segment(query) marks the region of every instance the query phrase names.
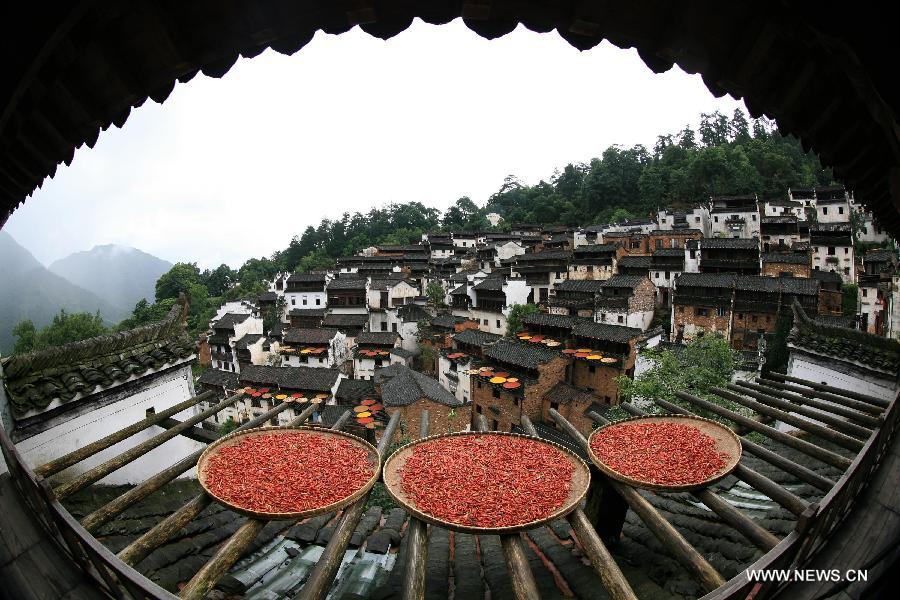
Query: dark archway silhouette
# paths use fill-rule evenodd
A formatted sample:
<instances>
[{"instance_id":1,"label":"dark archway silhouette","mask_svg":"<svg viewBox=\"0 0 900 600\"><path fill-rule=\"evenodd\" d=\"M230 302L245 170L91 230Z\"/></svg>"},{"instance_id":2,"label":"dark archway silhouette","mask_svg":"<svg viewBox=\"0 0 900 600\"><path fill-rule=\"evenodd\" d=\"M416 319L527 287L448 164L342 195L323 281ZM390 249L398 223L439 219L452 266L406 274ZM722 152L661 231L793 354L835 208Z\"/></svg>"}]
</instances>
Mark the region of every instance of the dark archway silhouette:
<instances>
[{"instance_id":1,"label":"dark archway silhouette","mask_svg":"<svg viewBox=\"0 0 900 600\"><path fill-rule=\"evenodd\" d=\"M649 68L658 73L677 65L689 73L699 73L714 96L729 94L744 99L752 116L775 117L782 132L795 134L807 149L814 149L895 237L900 237L900 124L895 73L890 19L871 10L859 14L843 5L810 5L792 0L744 2L673 0L541 1L515 0L267 0L247 3L95 0L73 3L67 13L47 14L45 5L15 6L25 14L6 15L0 43L4 61L0 93L0 224L63 162L68 164L81 144L94 145L101 130L125 124L131 109L150 99L162 103L178 82L187 82L198 72L221 78L240 56L254 57L268 47L289 55L301 49L318 30L337 35L356 26L384 40L404 31L416 17L436 25L462 17L468 27L483 37L494 38L510 32L520 23L536 32L556 32L575 47L588 50L606 39L621 48L635 48Z\"/></svg>"}]
</instances>

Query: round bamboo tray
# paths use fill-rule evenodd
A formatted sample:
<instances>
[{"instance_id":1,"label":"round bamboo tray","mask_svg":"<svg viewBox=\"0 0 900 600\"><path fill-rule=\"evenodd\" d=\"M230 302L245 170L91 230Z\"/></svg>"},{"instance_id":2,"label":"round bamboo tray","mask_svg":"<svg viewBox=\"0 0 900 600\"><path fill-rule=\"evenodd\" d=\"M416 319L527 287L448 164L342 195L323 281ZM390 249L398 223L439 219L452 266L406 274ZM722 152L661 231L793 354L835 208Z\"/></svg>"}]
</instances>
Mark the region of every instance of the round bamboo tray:
<instances>
[{"instance_id":1,"label":"round bamboo tray","mask_svg":"<svg viewBox=\"0 0 900 600\"><path fill-rule=\"evenodd\" d=\"M740 439L732 430L717 422L696 416L680 415L658 415L656 416L640 416L626 419L602 426L593 431L588 441L588 455L594 465L609 477L635 487L656 491L671 492L688 491L707 487L729 475L736 467L741 457L742 449ZM658 423L673 423L695 427L715 441L717 452L727 455L725 466L713 476L697 483L681 485L664 485L631 478L611 468L596 456L591 446L594 437L601 431L621 425L635 422Z\"/></svg>"},{"instance_id":2,"label":"round bamboo tray","mask_svg":"<svg viewBox=\"0 0 900 600\"><path fill-rule=\"evenodd\" d=\"M521 434L498 432L458 432L431 436L413 442L402 447L385 460L383 468L383 480L386 490L396 503L421 520L453 531L476 534L507 534L520 532L537 527L566 515L574 510L587 493L590 482L590 470L584 461L565 447L552 442ZM525 438L536 443L544 444L561 451L573 466L573 470L569 494L562 506L551 514L544 518L511 526L497 527L480 527L463 525L444 520L419 510L403 490L400 471L417 446L441 438L470 435L493 435Z\"/></svg>"},{"instance_id":3,"label":"round bamboo tray","mask_svg":"<svg viewBox=\"0 0 900 600\"><path fill-rule=\"evenodd\" d=\"M261 427L244 431L234 432L223 437L209 445L199 458L197 465L197 475L198 481L205 491L219 503L238 513L262 520L288 520L305 518L336 511L349 505L365 495L374 485L379 478L381 458L377 449L366 441L347 433L320 428L306 427ZM297 512L283 513L272 513L249 510L220 498L206 486L206 468L211 457L215 455L221 448L238 444L245 438L263 435L277 435L292 434L302 432L312 435L327 437L338 437L350 440L355 445L368 453L368 458L373 474L366 483L352 494L336 502L324 506ZM297 468L302 468L302 457L297 457L297 461L293 463Z\"/></svg>"}]
</instances>

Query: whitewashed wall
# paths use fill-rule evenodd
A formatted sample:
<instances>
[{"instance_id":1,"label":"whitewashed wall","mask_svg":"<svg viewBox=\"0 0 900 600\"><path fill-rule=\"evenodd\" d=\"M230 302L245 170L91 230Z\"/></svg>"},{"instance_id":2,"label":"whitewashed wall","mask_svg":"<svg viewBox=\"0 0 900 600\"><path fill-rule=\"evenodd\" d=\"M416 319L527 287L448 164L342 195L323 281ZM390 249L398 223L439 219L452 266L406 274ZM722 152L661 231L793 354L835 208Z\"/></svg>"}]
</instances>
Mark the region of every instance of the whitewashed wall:
<instances>
[{"instance_id":1,"label":"whitewashed wall","mask_svg":"<svg viewBox=\"0 0 900 600\"><path fill-rule=\"evenodd\" d=\"M158 413L194 395L193 383L190 366L185 366L153 380L138 392L123 399L72 419L18 443L17 447L29 465L36 467L102 438L146 417L146 410L153 407ZM205 445L181 436L177 436L101 480L100 484L135 484L168 467ZM162 428L153 426L63 471L51 479L55 482L70 479L163 432ZM195 407L174 415L174 419L185 420L199 410ZM195 473L190 470L180 477L194 477Z\"/></svg>"}]
</instances>

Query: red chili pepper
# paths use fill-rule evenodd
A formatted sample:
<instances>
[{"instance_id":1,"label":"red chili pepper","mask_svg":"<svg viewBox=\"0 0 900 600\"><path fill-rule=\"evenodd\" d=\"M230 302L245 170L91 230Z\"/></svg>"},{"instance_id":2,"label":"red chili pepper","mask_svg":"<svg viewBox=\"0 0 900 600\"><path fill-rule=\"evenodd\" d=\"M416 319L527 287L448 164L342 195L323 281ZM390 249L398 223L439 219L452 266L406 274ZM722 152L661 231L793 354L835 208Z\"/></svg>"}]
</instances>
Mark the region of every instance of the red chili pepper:
<instances>
[{"instance_id":1,"label":"red chili pepper","mask_svg":"<svg viewBox=\"0 0 900 600\"><path fill-rule=\"evenodd\" d=\"M213 495L232 504L252 511L282 513L306 511L331 504L351 495L363 486L374 474L377 465L370 464L368 452L346 439L307 433L251 436L234 445L220 448L207 462L206 485Z\"/></svg>"},{"instance_id":2,"label":"red chili pepper","mask_svg":"<svg viewBox=\"0 0 900 600\"><path fill-rule=\"evenodd\" d=\"M674 423L655 422L651 423L624 423L608 427L593 436L591 440L591 449L602 462L615 471L636 480L661 485L688 485L704 482L718 473L726 466L728 456L717 451L715 440L695 427Z\"/></svg>"},{"instance_id":3,"label":"red chili pepper","mask_svg":"<svg viewBox=\"0 0 900 600\"><path fill-rule=\"evenodd\" d=\"M400 472L402 489L419 510L451 523L481 527L502 527L518 525L546 518L562 506L568 496L573 470L572 464L560 450L538 441L525 438L491 435L469 435L434 439L416 446Z\"/></svg>"}]
</instances>

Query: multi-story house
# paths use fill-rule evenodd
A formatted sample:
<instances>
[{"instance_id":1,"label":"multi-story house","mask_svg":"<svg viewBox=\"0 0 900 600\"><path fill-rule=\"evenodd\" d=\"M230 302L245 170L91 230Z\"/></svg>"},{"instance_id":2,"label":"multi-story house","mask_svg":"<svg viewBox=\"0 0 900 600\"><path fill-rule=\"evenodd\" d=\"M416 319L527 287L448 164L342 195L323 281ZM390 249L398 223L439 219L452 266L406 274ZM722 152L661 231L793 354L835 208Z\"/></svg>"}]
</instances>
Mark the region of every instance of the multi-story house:
<instances>
[{"instance_id":1,"label":"multi-story house","mask_svg":"<svg viewBox=\"0 0 900 600\"><path fill-rule=\"evenodd\" d=\"M834 272L818 270L814 270L810 271L810 278L819 281L819 314L835 317L843 315L843 281L840 275Z\"/></svg>"},{"instance_id":2,"label":"multi-story house","mask_svg":"<svg viewBox=\"0 0 900 600\"><path fill-rule=\"evenodd\" d=\"M451 235L453 244L456 248L460 248L465 250L470 249L475 247L479 236L477 232L453 232Z\"/></svg>"},{"instance_id":3,"label":"multi-story house","mask_svg":"<svg viewBox=\"0 0 900 600\"><path fill-rule=\"evenodd\" d=\"M723 273L760 274L760 265L759 240L755 238L704 238L699 241L699 272L704 273Z\"/></svg>"},{"instance_id":4,"label":"multi-story house","mask_svg":"<svg viewBox=\"0 0 900 600\"><path fill-rule=\"evenodd\" d=\"M621 248L623 254L628 255L649 255L649 233L639 230L611 231L604 231L602 238L603 244L615 244Z\"/></svg>"},{"instance_id":5,"label":"multi-story house","mask_svg":"<svg viewBox=\"0 0 900 600\"><path fill-rule=\"evenodd\" d=\"M438 259L443 259L448 258L456 254L456 247L450 234L427 234L425 242L429 250L431 260Z\"/></svg>"},{"instance_id":6,"label":"multi-story house","mask_svg":"<svg viewBox=\"0 0 900 600\"><path fill-rule=\"evenodd\" d=\"M647 246L649 253L666 248L684 248L687 242L691 240L698 240L703 237L702 233L699 229L687 228L682 229L670 230L653 230L648 235L647 242Z\"/></svg>"},{"instance_id":7,"label":"multi-story house","mask_svg":"<svg viewBox=\"0 0 900 600\"><path fill-rule=\"evenodd\" d=\"M287 408L268 423L273 426L286 424L295 418L308 406L312 404L317 407L310 419L313 423L321 421L322 409L327 405L336 405L335 396L342 380L346 377L337 369L303 367L251 366L239 374L239 386L252 388L256 391L239 400L236 404L238 415L235 421L246 422L263 414L282 401L278 396L287 396L294 400Z\"/></svg>"},{"instance_id":8,"label":"multi-story house","mask_svg":"<svg viewBox=\"0 0 900 600\"><path fill-rule=\"evenodd\" d=\"M399 441L403 435L413 439L420 437L420 415L423 410L427 410L429 417L429 432L433 434L468 430L471 422L470 407L461 402L435 379L413 370L401 364L396 364L377 369L374 382L376 392L389 415L399 412L401 421L404 425L403 432L398 428L395 439Z\"/></svg>"},{"instance_id":9,"label":"multi-story house","mask_svg":"<svg viewBox=\"0 0 900 600\"><path fill-rule=\"evenodd\" d=\"M346 359L347 351L346 336L338 330L322 328L310 329L302 329L293 328L283 331L283 340L279 349L281 357L281 366L299 366L319 368L340 368Z\"/></svg>"},{"instance_id":10,"label":"multi-story house","mask_svg":"<svg viewBox=\"0 0 900 600\"><path fill-rule=\"evenodd\" d=\"M338 314L368 315L367 295L369 287L369 282L368 278L348 276L341 276L330 281L327 286L327 304L329 313Z\"/></svg>"},{"instance_id":11,"label":"multi-story house","mask_svg":"<svg viewBox=\"0 0 900 600\"><path fill-rule=\"evenodd\" d=\"M208 337L213 368L237 373L241 372L241 366L235 353L235 342L249 334L263 334L263 324L262 319L248 314L239 314L227 313L212 324L213 334Z\"/></svg>"},{"instance_id":12,"label":"multi-story house","mask_svg":"<svg viewBox=\"0 0 900 600\"><path fill-rule=\"evenodd\" d=\"M669 308L671 301L671 289L675 278L685 271L685 247L680 247L655 249L650 258L650 277L653 284L658 290L657 298L658 306Z\"/></svg>"},{"instance_id":13,"label":"multi-story house","mask_svg":"<svg viewBox=\"0 0 900 600\"><path fill-rule=\"evenodd\" d=\"M802 277L807 278L811 276L811 259L809 253L793 252L764 252L761 257L761 262L762 266L761 275L769 277Z\"/></svg>"},{"instance_id":14,"label":"multi-story house","mask_svg":"<svg viewBox=\"0 0 900 600\"><path fill-rule=\"evenodd\" d=\"M658 229L666 231L684 229L694 229L700 231L702 236L708 237L710 234L710 225L709 210L708 206L698 205L686 210L682 211L658 210L657 215L657 225Z\"/></svg>"},{"instance_id":15,"label":"multi-story house","mask_svg":"<svg viewBox=\"0 0 900 600\"><path fill-rule=\"evenodd\" d=\"M400 336L394 332L361 332L356 338L356 346L353 353L353 375L354 379L372 380L376 369L401 361L399 356L396 360L392 358L391 350L400 347Z\"/></svg>"},{"instance_id":16,"label":"multi-story house","mask_svg":"<svg viewBox=\"0 0 900 600\"><path fill-rule=\"evenodd\" d=\"M507 317L512 306L516 304L528 304L532 295L532 289L524 279L505 278L492 276L485 279L469 288L470 307L466 316L479 323L479 328L490 333L505 334L507 325Z\"/></svg>"},{"instance_id":17,"label":"multi-story house","mask_svg":"<svg viewBox=\"0 0 900 600\"><path fill-rule=\"evenodd\" d=\"M272 349L272 342L267 339L265 335L256 333L249 333L234 341L234 355L239 367L239 371L243 371L248 366L252 364L259 365L264 365L269 363ZM276 353L279 343L275 342L275 349Z\"/></svg>"},{"instance_id":18,"label":"multi-story house","mask_svg":"<svg viewBox=\"0 0 900 600\"><path fill-rule=\"evenodd\" d=\"M550 289L557 283L567 278L568 265L573 255L572 251L564 250L550 250L541 252L526 253L516 257L512 272L514 276L522 276L532 291L531 302L538 304L544 302L548 299Z\"/></svg>"},{"instance_id":19,"label":"multi-story house","mask_svg":"<svg viewBox=\"0 0 900 600\"><path fill-rule=\"evenodd\" d=\"M760 217L757 197L753 195L742 195L744 196L716 197L711 198L710 222L710 237L747 238L758 237L760 229Z\"/></svg>"},{"instance_id":20,"label":"multi-story house","mask_svg":"<svg viewBox=\"0 0 900 600\"><path fill-rule=\"evenodd\" d=\"M599 323L618 325L636 328L643 331L648 328L653 318L656 301L656 289L650 279L644 276L626 275L616 275L603 282L600 292L596 297L594 320Z\"/></svg>"},{"instance_id":21,"label":"multi-story house","mask_svg":"<svg viewBox=\"0 0 900 600\"><path fill-rule=\"evenodd\" d=\"M617 258L619 251L615 244L588 244L575 247L572 252L572 256L567 265L567 280L600 280L607 279L615 273Z\"/></svg>"},{"instance_id":22,"label":"multi-story house","mask_svg":"<svg viewBox=\"0 0 900 600\"><path fill-rule=\"evenodd\" d=\"M760 228L760 240L763 252L787 252L795 250L809 242L809 230L807 221L799 221L796 216L789 215L787 216L769 216L762 217Z\"/></svg>"},{"instance_id":23,"label":"multi-story house","mask_svg":"<svg viewBox=\"0 0 900 600\"><path fill-rule=\"evenodd\" d=\"M886 326L891 310L891 280L889 275L884 279L879 275L860 274L858 280L859 330L881 336L885 336Z\"/></svg>"},{"instance_id":24,"label":"multi-story house","mask_svg":"<svg viewBox=\"0 0 900 600\"><path fill-rule=\"evenodd\" d=\"M290 327L295 328L314 328L321 327L327 312L326 308L293 308L288 311L288 322Z\"/></svg>"},{"instance_id":25,"label":"multi-story house","mask_svg":"<svg viewBox=\"0 0 900 600\"><path fill-rule=\"evenodd\" d=\"M568 316L576 316L593 319L595 314L597 298L601 293L606 280L592 279L570 279L555 286L554 292L547 301L548 310L549 314Z\"/></svg>"},{"instance_id":26,"label":"multi-story house","mask_svg":"<svg viewBox=\"0 0 900 600\"><path fill-rule=\"evenodd\" d=\"M503 337L501 335L484 332L476 329L468 329L456 334L452 338L452 346L441 350L438 355L438 364L437 373L440 384L454 394L461 403L468 404L471 400L471 373L473 362L483 358L484 351Z\"/></svg>"},{"instance_id":27,"label":"multi-story house","mask_svg":"<svg viewBox=\"0 0 900 600\"><path fill-rule=\"evenodd\" d=\"M786 198L772 198L761 203L763 215L760 215L764 218L769 217L785 217L792 216L800 220L807 220L807 215L803 202Z\"/></svg>"},{"instance_id":28,"label":"multi-story house","mask_svg":"<svg viewBox=\"0 0 900 600\"><path fill-rule=\"evenodd\" d=\"M816 206L816 221L819 223L848 223L850 220L850 209L851 197L847 191L841 186L829 187L818 188L814 189Z\"/></svg>"},{"instance_id":29,"label":"multi-story house","mask_svg":"<svg viewBox=\"0 0 900 600\"><path fill-rule=\"evenodd\" d=\"M819 223L810 226L810 245L812 252L812 266L814 270L819 270L833 272L841 276L844 283L855 283L856 277L855 253L850 223Z\"/></svg>"},{"instance_id":30,"label":"multi-story house","mask_svg":"<svg viewBox=\"0 0 900 600\"><path fill-rule=\"evenodd\" d=\"M626 275L649 276L651 265L651 255L640 255L636 256L628 255L619 257L616 263L616 270L617 274Z\"/></svg>"},{"instance_id":31,"label":"multi-story house","mask_svg":"<svg viewBox=\"0 0 900 600\"><path fill-rule=\"evenodd\" d=\"M401 321L397 311L400 306L411 305L420 294L420 289L401 276L387 279L373 279L367 292L367 300L369 312L369 331L388 331L399 332Z\"/></svg>"},{"instance_id":32,"label":"multi-story house","mask_svg":"<svg viewBox=\"0 0 900 600\"><path fill-rule=\"evenodd\" d=\"M330 276L325 273L294 273L287 278L284 291L285 307L288 312L294 309L323 309L327 307L327 296L326 289Z\"/></svg>"},{"instance_id":33,"label":"multi-story house","mask_svg":"<svg viewBox=\"0 0 900 600\"><path fill-rule=\"evenodd\" d=\"M214 323L222 318L227 314L242 315L250 315L256 317L261 316L259 306L246 300L238 300L236 301L228 301L222 304L217 310L215 314L210 321L209 325L211 329Z\"/></svg>"}]
</instances>

